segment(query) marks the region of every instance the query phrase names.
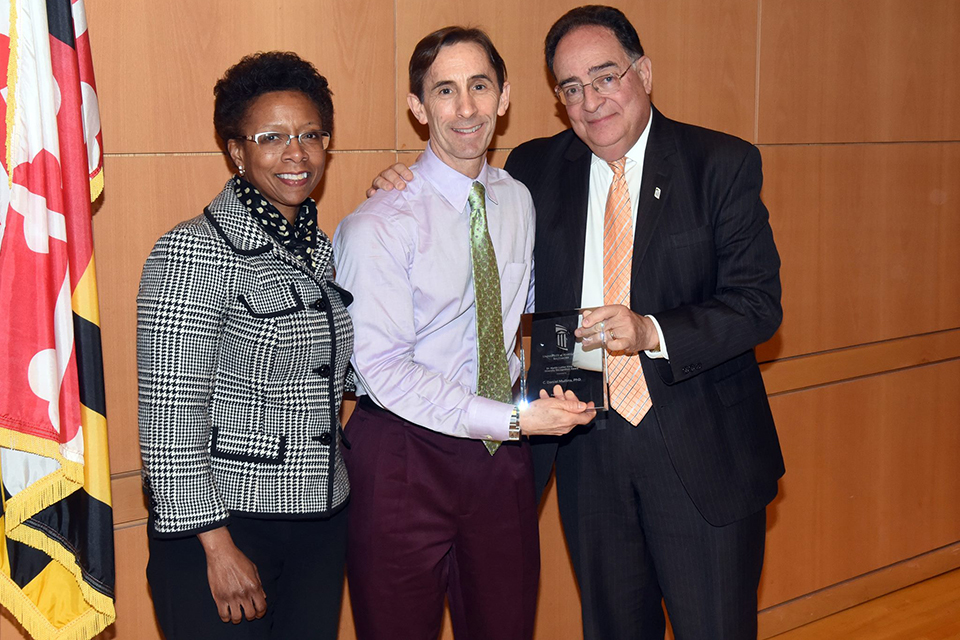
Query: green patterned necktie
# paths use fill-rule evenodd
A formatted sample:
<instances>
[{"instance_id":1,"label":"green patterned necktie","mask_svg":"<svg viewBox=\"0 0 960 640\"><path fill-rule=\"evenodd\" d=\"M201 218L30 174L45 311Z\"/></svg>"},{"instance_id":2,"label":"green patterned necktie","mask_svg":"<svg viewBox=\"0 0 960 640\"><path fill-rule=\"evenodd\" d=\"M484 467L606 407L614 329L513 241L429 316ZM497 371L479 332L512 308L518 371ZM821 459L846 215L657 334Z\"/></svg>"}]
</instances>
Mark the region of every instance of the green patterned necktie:
<instances>
[{"instance_id":1,"label":"green patterned necktie","mask_svg":"<svg viewBox=\"0 0 960 640\"><path fill-rule=\"evenodd\" d=\"M480 396L507 403L512 402L512 390L504 343L500 280L495 252L488 230L485 208L485 188L480 182L474 182L468 197L470 208L470 239L475 295L478 354L478 379L477 392ZM500 441L483 441L492 456L500 445Z\"/></svg>"}]
</instances>

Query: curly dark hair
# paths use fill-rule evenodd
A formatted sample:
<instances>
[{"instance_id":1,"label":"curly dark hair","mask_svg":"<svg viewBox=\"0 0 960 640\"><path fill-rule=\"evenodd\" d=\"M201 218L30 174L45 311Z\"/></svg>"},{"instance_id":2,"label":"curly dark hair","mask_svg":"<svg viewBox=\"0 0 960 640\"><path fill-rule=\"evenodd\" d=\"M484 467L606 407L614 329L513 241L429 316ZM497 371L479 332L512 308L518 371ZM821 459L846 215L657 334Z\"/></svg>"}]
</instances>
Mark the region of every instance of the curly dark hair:
<instances>
[{"instance_id":1,"label":"curly dark hair","mask_svg":"<svg viewBox=\"0 0 960 640\"><path fill-rule=\"evenodd\" d=\"M308 97L316 106L325 130L332 133L334 111L331 92L326 78L319 73L313 64L301 58L294 52L272 51L257 53L245 56L237 63L228 69L215 85L214 125L217 133L223 142L242 136L241 127L251 104L260 96L266 93L278 91L299 91Z\"/></svg>"}]
</instances>

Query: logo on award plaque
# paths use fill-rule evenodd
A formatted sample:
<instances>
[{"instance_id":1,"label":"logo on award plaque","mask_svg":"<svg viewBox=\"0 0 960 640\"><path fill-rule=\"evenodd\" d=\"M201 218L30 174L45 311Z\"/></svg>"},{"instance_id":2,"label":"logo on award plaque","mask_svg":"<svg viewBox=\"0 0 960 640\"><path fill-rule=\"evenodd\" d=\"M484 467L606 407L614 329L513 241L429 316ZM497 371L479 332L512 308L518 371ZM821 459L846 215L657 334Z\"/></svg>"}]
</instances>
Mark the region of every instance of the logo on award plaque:
<instances>
[{"instance_id":1,"label":"logo on award plaque","mask_svg":"<svg viewBox=\"0 0 960 640\"><path fill-rule=\"evenodd\" d=\"M555 324L556 338L556 346L559 352L568 352L571 334L567 327L561 324Z\"/></svg>"},{"instance_id":2,"label":"logo on award plaque","mask_svg":"<svg viewBox=\"0 0 960 640\"><path fill-rule=\"evenodd\" d=\"M521 399L530 402L539 397L540 388L551 392L555 384L566 390L571 390L584 402L594 402L597 411L606 411L608 406L606 351L600 348L597 352L583 352L574 334L581 321L581 309L565 311L540 312L524 315L521 322L520 341L522 362L526 365L526 357L523 346L523 328L529 321L530 331L529 369L521 377Z\"/></svg>"}]
</instances>

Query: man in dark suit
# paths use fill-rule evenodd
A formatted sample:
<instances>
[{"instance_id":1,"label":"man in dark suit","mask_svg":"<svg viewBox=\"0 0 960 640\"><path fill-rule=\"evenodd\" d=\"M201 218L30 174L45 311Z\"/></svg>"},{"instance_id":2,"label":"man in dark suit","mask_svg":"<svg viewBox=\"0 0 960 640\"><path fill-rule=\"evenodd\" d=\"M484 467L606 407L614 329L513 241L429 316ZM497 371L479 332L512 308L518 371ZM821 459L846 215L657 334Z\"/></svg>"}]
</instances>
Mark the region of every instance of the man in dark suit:
<instances>
[{"instance_id":1,"label":"man in dark suit","mask_svg":"<svg viewBox=\"0 0 960 640\"><path fill-rule=\"evenodd\" d=\"M530 189L536 205L536 310L596 307L577 332L585 350L604 346L611 354L611 412L566 436L537 443L534 456L541 488L556 455L558 495L563 524L581 591L585 638L595 640L664 638L663 596L677 640L756 638L757 591L763 558L766 506L773 498L784 469L777 436L753 348L773 335L781 321L779 259L760 193L762 178L759 150L738 138L667 119L651 105L652 67L631 24L620 10L592 5L571 10L554 25L546 39L546 57L573 129L524 144L513 150L504 168ZM621 231L632 244L632 257L617 245L616 199L627 212Z\"/></svg>"},{"instance_id":2,"label":"man in dark suit","mask_svg":"<svg viewBox=\"0 0 960 640\"><path fill-rule=\"evenodd\" d=\"M537 311L594 308L578 331L584 361L604 347L610 354L610 412L560 438L534 438L534 467L541 492L556 461L559 507L580 589L585 640L646 640L664 637L663 599L677 640L741 640L757 637L757 593L763 558L767 505L774 497L784 468L777 435L753 348L771 337L781 322L779 258L760 193L762 178L759 150L741 139L668 119L651 105L652 67L631 24L618 9L586 5L561 16L546 38L546 57L573 129L519 146L510 155L504 168L528 187L536 205L535 290ZM374 185L384 188L402 187L398 175L388 170Z\"/></svg>"}]
</instances>

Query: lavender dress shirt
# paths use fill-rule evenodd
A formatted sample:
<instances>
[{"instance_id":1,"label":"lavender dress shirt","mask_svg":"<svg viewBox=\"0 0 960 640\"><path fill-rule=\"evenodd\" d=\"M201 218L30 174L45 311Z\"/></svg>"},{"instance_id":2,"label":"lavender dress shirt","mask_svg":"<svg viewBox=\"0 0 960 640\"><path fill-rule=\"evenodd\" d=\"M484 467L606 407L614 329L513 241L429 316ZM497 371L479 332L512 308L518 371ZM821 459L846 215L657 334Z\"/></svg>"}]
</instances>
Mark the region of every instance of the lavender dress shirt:
<instances>
[{"instance_id":1,"label":"lavender dress shirt","mask_svg":"<svg viewBox=\"0 0 960 640\"><path fill-rule=\"evenodd\" d=\"M445 165L429 147L411 168L414 178L403 191L380 191L343 220L333 237L337 282L355 296L349 310L355 327L355 345L352 363L357 375L357 395L368 395L378 405L417 425L445 434L464 438L506 440L512 405L477 396L477 341L474 291L470 250L468 193L474 180ZM514 351L521 312L532 308L531 268L534 237L534 206L528 190L504 171L485 164L476 180L485 185L487 223L499 266L505 349L509 356L511 380L516 381L520 367Z\"/></svg>"}]
</instances>

